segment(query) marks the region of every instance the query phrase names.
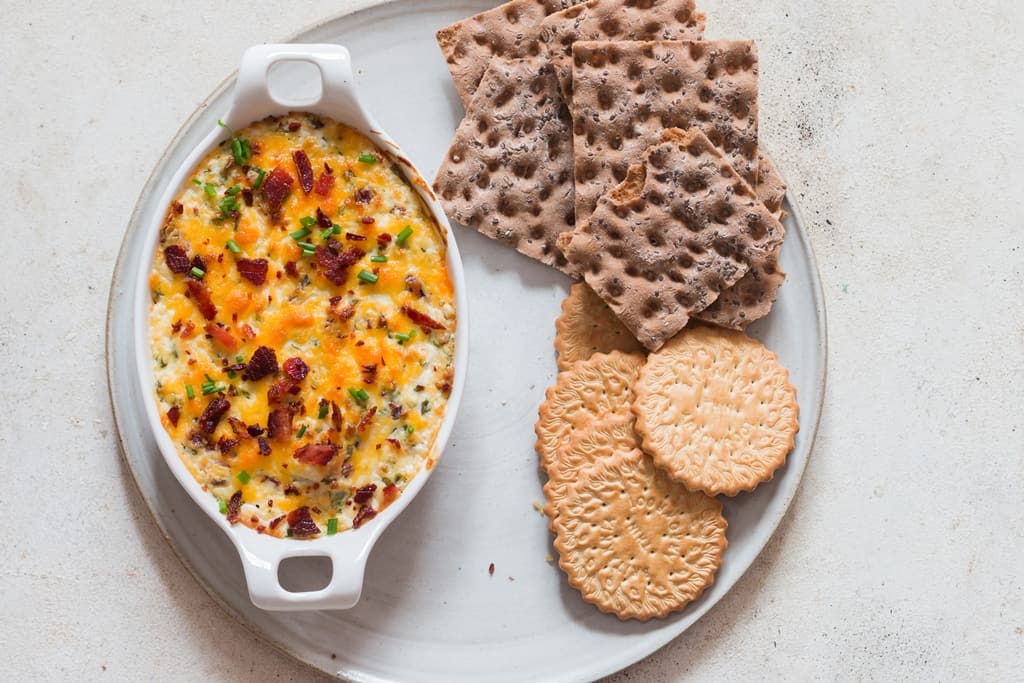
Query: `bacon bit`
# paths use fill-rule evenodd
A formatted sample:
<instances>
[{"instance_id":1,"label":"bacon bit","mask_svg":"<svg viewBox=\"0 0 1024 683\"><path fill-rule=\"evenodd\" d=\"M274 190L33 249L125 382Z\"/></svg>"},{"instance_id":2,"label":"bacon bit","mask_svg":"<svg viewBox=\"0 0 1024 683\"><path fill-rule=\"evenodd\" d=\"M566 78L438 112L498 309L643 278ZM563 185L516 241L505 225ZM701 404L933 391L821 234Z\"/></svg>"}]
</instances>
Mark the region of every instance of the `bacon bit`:
<instances>
[{"instance_id":1,"label":"bacon bit","mask_svg":"<svg viewBox=\"0 0 1024 683\"><path fill-rule=\"evenodd\" d=\"M262 426L254 424L255 425L248 425L246 428L248 435L252 437L258 437L264 434L265 430Z\"/></svg>"},{"instance_id":2,"label":"bacon bit","mask_svg":"<svg viewBox=\"0 0 1024 683\"><path fill-rule=\"evenodd\" d=\"M181 329L182 323L180 319L171 324L171 331L172 335L176 335Z\"/></svg>"},{"instance_id":3,"label":"bacon bit","mask_svg":"<svg viewBox=\"0 0 1024 683\"><path fill-rule=\"evenodd\" d=\"M297 383L293 380L289 378L285 378L270 386L268 390L268 403L273 404L280 403L284 397L297 388Z\"/></svg>"},{"instance_id":4,"label":"bacon bit","mask_svg":"<svg viewBox=\"0 0 1024 683\"><path fill-rule=\"evenodd\" d=\"M341 244L336 240L332 238L325 243L318 244L315 253L316 264L321 270L323 275L334 284L341 285L345 282L348 268L356 263L365 253L360 249L352 247L341 253Z\"/></svg>"},{"instance_id":5,"label":"bacon bit","mask_svg":"<svg viewBox=\"0 0 1024 683\"><path fill-rule=\"evenodd\" d=\"M276 527L280 525L285 519L285 515L282 515L274 519L269 522L268 527L272 530L276 529Z\"/></svg>"},{"instance_id":6,"label":"bacon bit","mask_svg":"<svg viewBox=\"0 0 1024 683\"><path fill-rule=\"evenodd\" d=\"M300 494L298 488L292 484L288 485L284 491L285 495L296 496Z\"/></svg>"},{"instance_id":7,"label":"bacon bit","mask_svg":"<svg viewBox=\"0 0 1024 683\"><path fill-rule=\"evenodd\" d=\"M343 426L343 417L340 408L336 402L332 401L330 402L331 408L331 422L334 429L340 432Z\"/></svg>"},{"instance_id":8,"label":"bacon bit","mask_svg":"<svg viewBox=\"0 0 1024 683\"><path fill-rule=\"evenodd\" d=\"M267 438L261 436L257 438L258 448L260 455L265 457L271 455L271 447Z\"/></svg>"},{"instance_id":9,"label":"bacon bit","mask_svg":"<svg viewBox=\"0 0 1024 683\"><path fill-rule=\"evenodd\" d=\"M217 310L211 299L210 291L203 282L192 278L187 278L186 283L190 294L204 318L208 320L213 320L216 316Z\"/></svg>"},{"instance_id":10,"label":"bacon bit","mask_svg":"<svg viewBox=\"0 0 1024 683\"><path fill-rule=\"evenodd\" d=\"M316 535L320 533L320 529L313 521L308 506L303 506L290 511L287 516L287 519L292 536L301 538Z\"/></svg>"},{"instance_id":11,"label":"bacon bit","mask_svg":"<svg viewBox=\"0 0 1024 683\"><path fill-rule=\"evenodd\" d=\"M224 367L224 372L240 372L244 371L247 366L247 363L237 363L225 366Z\"/></svg>"},{"instance_id":12,"label":"bacon bit","mask_svg":"<svg viewBox=\"0 0 1024 683\"><path fill-rule=\"evenodd\" d=\"M392 419L399 419L405 410L399 405L394 403L390 403L389 406Z\"/></svg>"},{"instance_id":13,"label":"bacon bit","mask_svg":"<svg viewBox=\"0 0 1024 683\"><path fill-rule=\"evenodd\" d=\"M174 201L172 204L172 208L175 213L179 215L183 215L184 207L182 203L178 201Z\"/></svg>"},{"instance_id":14,"label":"bacon bit","mask_svg":"<svg viewBox=\"0 0 1024 683\"><path fill-rule=\"evenodd\" d=\"M424 390L426 386L422 385L418 384L419 385L415 385L414 389L416 392L420 392Z\"/></svg>"},{"instance_id":15,"label":"bacon bit","mask_svg":"<svg viewBox=\"0 0 1024 683\"><path fill-rule=\"evenodd\" d=\"M357 432L363 432L372 420L377 411L377 406L372 406L369 410L364 413L357 426Z\"/></svg>"},{"instance_id":16,"label":"bacon bit","mask_svg":"<svg viewBox=\"0 0 1024 683\"><path fill-rule=\"evenodd\" d=\"M361 527L361 525L367 521L371 520L375 517L377 513L372 506L363 506L357 513L352 523L353 530Z\"/></svg>"},{"instance_id":17,"label":"bacon bit","mask_svg":"<svg viewBox=\"0 0 1024 683\"><path fill-rule=\"evenodd\" d=\"M309 116L310 123L315 129L319 129L323 128L325 124L322 120L315 116Z\"/></svg>"},{"instance_id":18,"label":"bacon bit","mask_svg":"<svg viewBox=\"0 0 1024 683\"><path fill-rule=\"evenodd\" d=\"M229 439L225 437L221 437L217 444L222 454L227 454L240 443L240 439Z\"/></svg>"},{"instance_id":19,"label":"bacon bit","mask_svg":"<svg viewBox=\"0 0 1024 683\"><path fill-rule=\"evenodd\" d=\"M249 438L248 428L244 422L238 418L228 416L228 422L234 435L240 439Z\"/></svg>"},{"instance_id":20,"label":"bacon bit","mask_svg":"<svg viewBox=\"0 0 1024 683\"><path fill-rule=\"evenodd\" d=\"M314 173L309 159L305 152L301 150L296 150L292 155L296 168L301 186L304 192L308 194L312 191L314 179Z\"/></svg>"},{"instance_id":21,"label":"bacon bit","mask_svg":"<svg viewBox=\"0 0 1024 683\"><path fill-rule=\"evenodd\" d=\"M242 494L240 490L233 493L227 504L226 518L229 523L234 524L238 521L242 498Z\"/></svg>"},{"instance_id":22,"label":"bacon bit","mask_svg":"<svg viewBox=\"0 0 1024 683\"><path fill-rule=\"evenodd\" d=\"M247 340L251 340L256 337L256 333L254 329L247 323L243 323L240 327L243 339Z\"/></svg>"},{"instance_id":23,"label":"bacon bit","mask_svg":"<svg viewBox=\"0 0 1024 683\"><path fill-rule=\"evenodd\" d=\"M360 366L363 376L363 380L365 384L371 384L375 383L377 376L377 365L373 364Z\"/></svg>"},{"instance_id":24,"label":"bacon bit","mask_svg":"<svg viewBox=\"0 0 1024 683\"><path fill-rule=\"evenodd\" d=\"M316 212L316 217L317 223L320 227L324 229L331 228L333 224L331 220L322 210L318 205Z\"/></svg>"},{"instance_id":25,"label":"bacon bit","mask_svg":"<svg viewBox=\"0 0 1024 683\"><path fill-rule=\"evenodd\" d=\"M407 290L418 298L423 298L423 291L422 284L418 278L410 274L405 277L404 280Z\"/></svg>"},{"instance_id":26,"label":"bacon bit","mask_svg":"<svg viewBox=\"0 0 1024 683\"><path fill-rule=\"evenodd\" d=\"M365 236L354 233L346 232L345 236L346 240L353 241L364 241L368 238Z\"/></svg>"},{"instance_id":27,"label":"bacon bit","mask_svg":"<svg viewBox=\"0 0 1024 683\"><path fill-rule=\"evenodd\" d=\"M290 174L279 166L274 168L261 185L260 190L270 209L272 215L276 215L280 210L286 197L289 193L294 180Z\"/></svg>"},{"instance_id":28,"label":"bacon bit","mask_svg":"<svg viewBox=\"0 0 1024 683\"><path fill-rule=\"evenodd\" d=\"M397 450L402 450L401 442L393 438L389 438L385 440Z\"/></svg>"},{"instance_id":29,"label":"bacon bit","mask_svg":"<svg viewBox=\"0 0 1024 683\"><path fill-rule=\"evenodd\" d=\"M294 412L291 406L281 406L271 411L268 417L267 437L281 442L291 437L292 424Z\"/></svg>"},{"instance_id":30,"label":"bacon bit","mask_svg":"<svg viewBox=\"0 0 1024 683\"><path fill-rule=\"evenodd\" d=\"M293 456L296 460L305 464L314 464L318 466L324 466L338 454L339 446L332 444L308 444L296 450Z\"/></svg>"},{"instance_id":31,"label":"bacon bit","mask_svg":"<svg viewBox=\"0 0 1024 683\"><path fill-rule=\"evenodd\" d=\"M353 501L357 504L362 505L369 501L372 497L377 488L376 484L370 484L357 489L357 490L353 497Z\"/></svg>"},{"instance_id":32,"label":"bacon bit","mask_svg":"<svg viewBox=\"0 0 1024 683\"><path fill-rule=\"evenodd\" d=\"M355 192L355 200L357 204L369 204L375 194L373 190L368 188L361 188Z\"/></svg>"},{"instance_id":33,"label":"bacon bit","mask_svg":"<svg viewBox=\"0 0 1024 683\"><path fill-rule=\"evenodd\" d=\"M166 415L171 424L176 427L180 418L180 408L177 406L173 406L167 411Z\"/></svg>"},{"instance_id":34,"label":"bacon bit","mask_svg":"<svg viewBox=\"0 0 1024 683\"><path fill-rule=\"evenodd\" d=\"M434 320L424 313L420 312L405 303L401 308L402 312L411 320L425 330L438 330L445 329L443 325Z\"/></svg>"},{"instance_id":35,"label":"bacon bit","mask_svg":"<svg viewBox=\"0 0 1024 683\"><path fill-rule=\"evenodd\" d=\"M294 132L298 130L301 126L301 122L297 121L291 121L288 125L288 131Z\"/></svg>"},{"instance_id":36,"label":"bacon bit","mask_svg":"<svg viewBox=\"0 0 1024 683\"><path fill-rule=\"evenodd\" d=\"M187 320L180 336L183 339L189 339L193 335L196 328L195 324L191 320Z\"/></svg>"},{"instance_id":37,"label":"bacon bit","mask_svg":"<svg viewBox=\"0 0 1024 683\"><path fill-rule=\"evenodd\" d=\"M296 262L294 261L289 261L285 263L285 272L291 277L298 277L299 275Z\"/></svg>"},{"instance_id":38,"label":"bacon bit","mask_svg":"<svg viewBox=\"0 0 1024 683\"><path fill-rule=\"evenodd\" d=\"M210 442L208 437L200 431L191 431L188 436L189 443L194 447L198 449L206 449L210 448Z\"/></svg>"},{"instance_id":39,"label":"bacon bit","mask_svg":"<svg viewBox=\"0 0 1024 683\"><path fill-rule=\"evenodd\" d=\"M390 244L392 240L392 236L390 233L382 232L377 237L378 248L382 251Z\"/></svg>"},{"instance_id":40,"label":"bacon bit","mask_svg":"<svg viewBox=\"0 0 1024 683\"><path fill-rule=\"evenodd\" d=\"M191 268L191 264L186 251L181 246L175 245L169 245L164 250L164 259L167 266L174 273L179 274L188 272Z\"/></svg>"},{"instance_id":41,"label":"bacon bit","mask_svg":"<svg viewBox=\"0 0 1024 683\"><path fill-rule=\"evenodd\" d=\"M255 381L267 376L278 372L278 366L275 351L265 346L260 346L253 353L242 375L242 380Z\"/></svg>"},{"instance_id":42,"label":"bacon bit","mask_svg":"<svg viewBox=\"0 0 1024 683\"><path fill-rule=\"evenodd\" d=\"M246 188L242 190L242 196L244 201L247 206L253 206L254 202L254 197L253 192L251 188Z\"/></svg>"},{"instance_id":43,"label":"bacon bit","mask_svg":"<svg viewBox=\"0 0 1024 683\"><path fill-rule=\"evenodd\" d=\"M267 260L262 258L256 259L247 259L243 258L236 261L236 266L240 276L248 280L257 285L263 285L266 279L269 264Z\"/></svg>"},{"instance_id":44,"label":"bacon bit","mask_svg":"<svg viewBox=\"0 0 1024 683\"><path fill-rule=\"evenodd\" d=\"M438 387L443 394L447 396L451 394L452 387L451 383L446 381L439 384Z\"/></svg>"},{"instance_id":45,"label":"bacon bit","mask_svg":"<svg viewBox=\"0 0 1024 683\"><path fill-rule=\"evenodd\" d=\"M282 367L284 374L296 382L300 382L309 374L309 367L301 358L293 357L286 360Z\"/></svg>"},{"instance_id":46,"label":"bacon bit","mask_svg":"<svg viewBox=\"0 0 1024 683\"><path fill-rule=\"evenodd\" d=\"M196 268L205 272L207 268L206 260L200 255L195 255L192 259L190 263L190 271L192 268ZM190 273L186 277L197 279L202 279Z\"/></svg>"},{"instance_id":47,"label":"bacon bit","mask_svg":"<svg viewBox=\"0 0 1024 683\"><path fill-rule=\"evenodd\" d=\"M361 219L361 223L367 225L374 224L375 222L375 218L371 216L363 216Z\"/></svg>"},{"instance_id":48,"label":"bacon bit","mask_svg":"<svg viewBox=\"0 0 1024 683\"><path fill-rule=\"evenodd\" d=\"M400 493L400 489L393 483L388 483L382 491L381 504L381 509L385 508L393 502L397 498Z\"/></svg>"},{"instance_id":49,"label":"bacon bit","mask_svg":"<svg viewBox=\"0 0 1024 683\"><path fill-rule=\"evenodd\" d=\"M207 435L212 435L221 419L230 408L230 403L224 398L216 397L206 406L197 423L200 430Z\"/></svg>"},{"instance_id":50,"label":"bacon bit","mask_svg":"<svg viewBox=\"0 0 1024 683\"><path fill-rule=\"evenodd\" d=\"M488 572L490 573L488 574L493 576L495 570L495 566L493 562L489 565Z\"/></svg>"},{"instance_id":51,"label":"bacon bit","mask_svg":"<svg viewBox=\"0 0 1024 683\"><path fill-rule=\"evenodd\" d=\"M325 162L325 170L319 177L315 185L315 192L319 195L325 197L329 195L335 183L335 177Z\"/></svg>"},{"instance_id":52,"label":"bacon bit","mask_svg":"<svg viewBox=\"0 0 1024 683\"><path fill-rule=\"evenodd\" d=\"M218 324L208 323L204 327L204 331L209 335L221 346L226 350L232 352L238 348L239 344L238 340L232 335L228 329Z\"/></svg>"}]
</instances>

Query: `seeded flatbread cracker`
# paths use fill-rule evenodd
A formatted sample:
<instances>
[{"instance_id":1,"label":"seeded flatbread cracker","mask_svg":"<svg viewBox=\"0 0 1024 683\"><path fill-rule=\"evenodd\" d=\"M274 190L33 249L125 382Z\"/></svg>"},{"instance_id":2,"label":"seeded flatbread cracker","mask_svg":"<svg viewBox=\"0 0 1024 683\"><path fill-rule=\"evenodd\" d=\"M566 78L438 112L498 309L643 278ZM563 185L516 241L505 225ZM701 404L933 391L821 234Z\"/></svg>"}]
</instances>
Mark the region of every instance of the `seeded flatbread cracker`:
<instances>
[{"instance_id":1,"label":"seeded flatbread cracker","mask_svg":"<svg viewBox=\"0 0 1024 683\"><path fill-rule=\"evenodd\" d=\"M435 36L447 63L452 79L464 107L468 108L472 98L492 57L514 58L539 55L544 51L539 41L540 21L549 14L567 8L583 0L512 0L480 14L440 29Z\"/></svg>"},{"instance_id":2,"label":"seeded flatbread cracker","mask_svg":"<svg viewBox=\"0 0 1024 683\"><path fill-rule=\"evenodd\" d=\"M695 318L730 329L742 331L751 323L767 315L771 310L777 297L778 291L784 282L786 275L778 265L780 247L771 252L751 258L749 271L733 286L723 291L715 301L704 310L695 314Z\"/></svg>"},{"instance_id":3,"label":"seeded flatbread cracker","mask_svg":"<svg viewBox=\"0 0 1024 683\"><path fill-rule=\"evenodd\" d=\"M583 283L574 283L571 288L569 295L562 304L561 315L555 320L556 332L554 345L557 353L557 366L560 371L568 369L576 360L584 360L596 353L606 353L616 349L627 353L642 352L643 348L632 334L589 286Z\"/></svg>"},{"instance_id":4,"label":"seeded flatbread cracker","mask_svg":"<svg viewBox=\"0 0 1024 683\"><path fill-rule=\"evenodd\" d=\"M587 424L572 434L565 446L558 450L556 457L548 466L548 480L544 486L545 499L544 512L552 520L557 513L557 507L566 497L569 488L577 482L581 474L596 464L612 458L615 454L639 449L639 440L634 428L634 417L628 406Z\"/></svg>"},{"instance_id":5,"label":"seeded flatbread cracker","mask_svg":"<svg viewBox=\"0 0 1024 683\"><path fill-rule=\"evenodd\" d=\"M657 349L686 325L692 315L708 307L723 290L733 285L748 271L750 259L774 250L783 241L784 229L757 197L753 189L739 176L700 130L669 129L643 154L643 163L630 167L626 180L602 197L588 223L576 229L563 251L570 262L579 267L588 283L633 334L649 351Z\"/></svg>"},{"instance_id":6,"label":"seeded flatbread cracker","mask_svg":"<svg viewBox=\"0 0 1024 683\"><path fill-rule=\"evenodd\" d=\"M758 65L756 45L751 41L713 41L639 42L577 42L573 44L573 99L570 104L574 127L576 219L580 225L589 218L600 197L624 179L630 165L637 163L645 149L656 142L664 128L699 128L725 155L731 166L752 186L757 186L758 132Z\"/></svg>"},{"instance_id":7,"label":"seeded flatbread cracker","mask_svg":"<svg viewBox=\"0 0 1024 683\"><path fill-rule=\"evenodd\" d=\"M633 409L643 448L670 476L692 490L734 496L772 478L793 447L798 425L798 408L795 389L788 380L788 373L775 354L745 334L698 325L681 333L649 357L639 376Z\"/></svg>"},{"instance_id":8,"label":"seeded flatbread cracker","mask_svg":"<svg viewBox=\"0 0 1024 683\"><path fill-rule=\"evenodd\" d=\"M705 16L696 10L694 0L590 0L547 16L540 24L540 38L554 65L561 90L567 102L572 101L572 44L577 41L642 41L665 40L697 40L702 38L705 25Z\"/></svg>"},{"instance_id":9,"label":"seeded flatbread cracker","mask_svg":"<svg viewBox=\"0 0 1024 683\"><path fill-rule=\"evenodd\" d=\"M557 88L552 68L545 58L525 58L510 60L494 58L488 68L434 181L434 187L447 214L454 219L516 249L525 255L573 275L574 270L554 243L558 235L574 225L571 135L568 114Z\"/></svg>"},{"instance_id":10,"label":"seeded flatbread cracker","mask_svg":"<svg viewBox=\"0 0 1024 683\"><path fill-rule=\"evenodd\" d=\"M561 502L552 525L555 535L554 546L559 554L559 564L573 587L580 591L584 600L623 620L659 618L684 608L712 584L727 545L725 520L720 501L701 493L691 491L672 481L639 450L631 450L597 463Z\"/></svg>"},{"instance_id":11,"label":"seeded flatbread cracker","mask_svg":"<svg viewBox=\"0 0 1024 683\"><path fill-rule=\"evenodd\" d=\"M547 390L545 401L541 404L535 429L538 439L535 446L542 467L546 472L557 455L557 450L567 444L573 432L590 422L633 401L633 385L644 359L642 355L613 351L607 354L596 354L589 359L576 362L566 371L559 373L555 385Z\"/></svg>"},{"instance_id":12,"label":"seeded flatbread cracker","mask_svg":"<svg viewBox=\"0 0 1024 683\"><path fill-rule=\"evenodd\" d=\"M780 222L786 214L782 209L782 204L785 198L787 188L777 169L771 160L762 153L759 153L758 164L758 183L755 188L757 195L769 210Z\"/></svg>"}]
</instances>

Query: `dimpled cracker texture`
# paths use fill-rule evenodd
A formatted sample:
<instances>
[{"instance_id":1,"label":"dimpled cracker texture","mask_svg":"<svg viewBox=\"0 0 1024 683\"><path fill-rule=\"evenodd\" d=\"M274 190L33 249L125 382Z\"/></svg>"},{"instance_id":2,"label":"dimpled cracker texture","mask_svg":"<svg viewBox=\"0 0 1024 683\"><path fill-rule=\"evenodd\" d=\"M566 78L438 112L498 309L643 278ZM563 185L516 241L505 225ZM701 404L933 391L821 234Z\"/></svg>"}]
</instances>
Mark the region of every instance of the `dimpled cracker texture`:
<instances>
[{"instance_id":1,"label":"dimpled cracker texture","mask_svg":"<svg viewBox=\"0 0 1024 683\"><path fill-rule=\"evenodd\" d=\"M699 128L724 154L732 166L752 187L757 185L758 60L755 42L722 40L678 42L577 42L573 44L573 100L570 105L573 117L576 190L576 219L580 224L589 217L600 197L623 180L630 165L637 163L645 149L658 140L665 128Z\"/></svg>"},{"instance_id":2,"label":"dimpled cracker texture","mask_svg":"<svg viewBox=\"0 0 1024 683\"><path fill-rule=\"evenodd\" d=\"M780 247L771 252L755 255L750 261L750 269L736 284L721 292L718 298L707 308L695 314L695 318L733 330L742 331L751 323L767 315L771 310L786 276L785 272L780 269L778 262Z\"/></svg>"},{"instance_id":3,"label":"dimpled cracker texture","mask_svg":"<svg viewBox=\"0 0 1024 683\"><path fill-rule=\"evenodd\" d=\"M793 447L799 425L796 392L777 356L758 342L741 333L702 326L687 329L649 357L637 381L633 410L643 450L652 456L657 465L689 489L732 496L771 479Z\"/></svg>"},{"instance_id":4,"label":"dimpled cracker texture","mask_svg":"<svg viewBox=\"0 0 1024 683\"><path fill-rule=\"evenodd\" d=\"M569 488L577 482L582 472L599 462L611 458L617 453L639 449L639 439L634 428L635 418L628 406L591 422L572 434L565 446L558 450L555 458L548 466L548 480L544 486L545 499L544 512L552 520L557 513L557 507L566 497Z\"/></svg>"},{"instance_id":5,"label":"dimpled cracker texture","mask_svg":"<svg viewBox=\"0 0 1024 683\"><path fill-rule=\"evenodd\" d=\"M558 450L567 444L574 431L582 428L588 423L633 401L633 385L644 359L643 355L614 351L607 354L596 354L589 359L576 362L566 371L559 373L555 385L547 390L545 400L540 406L535 431L538 438L535 446L542 468L547 471L556 458Z\"/></svg>"},{"instance_id":6,"label":"dimpled cracker texture","mask_svg":"<svg viewBox=\"0 0 1024 683\"><path fill-rule=\"evenodd\" d=\"M492 56L511 58L540 55L544 50L539 41L540 22L547 15L570 7L583 0L513 0L497 7L441 29L435 34L438 44L447 62L452 79L463 105L467 109Z\"/></svg>"},{"instance_id":7,"label":"dimpled cracker texture","mask_svg":"<svg viewBox=\"0 0 1024 683\"><path fill-rule=\"evenodd\" d=\"M514 60L494 59L489 66L436 177L433 185L447 214L452 218L518 250L525 255L573 275L574 270L554 243L558 235L571 229L574 223L571 137L568 113L558 91L552 68L545 58L523 58Z\"/></svg>"},{"instance_id":8,"label":"dimpled cracker texture","mask_svg":"<svg viewBox=\"0 0 1024 683\"><path fill-rule=\"evenodd\" d=\"M784 182L773 163L763 153L759 153L758 162L758 183L755 189L758 197L780 222L784 217L784 213L781 207L784 200L787 188Z\"/></svg>"},{"instance_id":9,"label":"dimpled cracker texture","mask_svg":"<svg viewBox=\"0 0 1024 683\"><path fill-rule=\"evenodd\" d=\"M708 307L723 290L733 285L748 271L748 260L780 246L785 230L700 130L669 129L643 154L643 163L631 167L625 181L601 198L588 223L576 229L564 250L569 261L579 266L587 282L647 349L656 350L686 325L692 315Z\"/></svg>"},{"instance_id":10,"label":"dimpled cracker texture","mask_svg":"<svg viewBox=\"0 0 1024 683\"><path fill-rule=\"evenodd\" d=\"M712 584L727 545L725 520L719 500L690 490L672 481L639 450L631 450L595 464L568 493L552 523L560 566L567 575L570 585L580 591L584 600L623 620L659 618L684 608Z\"/></svg>"},{"instance_id":11,"label":"dimpled cracker texture","mask_svg":"<svg viewBox=\"0 0 1024 683\"><path fill-rule=\"evenodd\" d=\"M586 283L574 283L570 289L570 294L563 302L560 316L555 320L556 333L554 345L557 353L557 366L560 371L568 369L575 361L587 359L594 354L620 350L627 353L642 352L643 348L632 334L597 294Z\"/></svg>"},{"instance_id":12,"label":"dimpled cracker texture","mask_svg":"<svg viewBox=\"0 0 1024 683\"><path fill-rule=\"evenodd\" d=\"M702 37L705 25L705 15L696 11L694 0L590 0L584 3L553 14L544 19L541 24L540 37L554 65L561 90L567 102L572 101L572 44L577 41L642 41L665 40L697 40Z\"/></svg>"}]
</instances>

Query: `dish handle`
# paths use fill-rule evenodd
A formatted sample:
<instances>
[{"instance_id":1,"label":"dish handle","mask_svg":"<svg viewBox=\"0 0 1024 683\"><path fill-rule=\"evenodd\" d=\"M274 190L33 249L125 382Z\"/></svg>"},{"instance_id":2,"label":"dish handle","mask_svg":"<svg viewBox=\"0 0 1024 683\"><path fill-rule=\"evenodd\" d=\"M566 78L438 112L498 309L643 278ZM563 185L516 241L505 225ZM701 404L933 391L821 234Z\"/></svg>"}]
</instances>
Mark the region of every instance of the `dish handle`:
<instances>
[{"instance_id":1,"label":"dish handle","mask_svg":"<svg viewBox=\"0 0 1024 683\"><path fill-rule=\"evenodd\" d=\"M226 118L231 127L242 127L273 113L286 113L293 109L309 111L330 111L334 118L368 131L378 129L377 124L360 102L356 94L350 54L342 45L325 44L275 44L259 45L248 48L243 55L237 76L232 106ZM321 90L319 96L311 101L296 103L281 102L271 92L269 72L273 65L281 62L308 62L317 67L321 77Z\"/></svg>"}]
</instances>

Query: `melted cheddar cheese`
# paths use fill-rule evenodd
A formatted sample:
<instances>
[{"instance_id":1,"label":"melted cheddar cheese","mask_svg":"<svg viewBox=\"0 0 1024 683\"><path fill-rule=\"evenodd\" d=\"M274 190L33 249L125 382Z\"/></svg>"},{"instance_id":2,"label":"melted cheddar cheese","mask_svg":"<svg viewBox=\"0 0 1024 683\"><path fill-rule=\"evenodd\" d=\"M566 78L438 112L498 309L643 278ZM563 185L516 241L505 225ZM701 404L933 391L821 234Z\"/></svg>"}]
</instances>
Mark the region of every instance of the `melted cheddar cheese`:
<instances>
[{"instance_id":1,"label":"melted cheddar cheese","mask_svg":"<svg viewBox=\"0 0 1024 683\"><path fill-rule=\"evenodd\" d=\"M267 534L305 538L359 527L392 502L423 467L433 467L434 442L452 387L456 314L443 233L394 161L354 129L310 115L296 114L263 120L243 130L226 133L226 140L198 164L166 214L151 272L150 332L156 397L165 427L189 471L220 503L228 518Z\"/></svg>"}]
</instances>

